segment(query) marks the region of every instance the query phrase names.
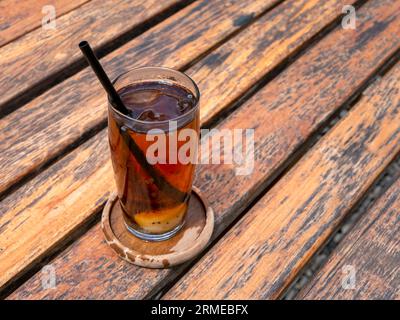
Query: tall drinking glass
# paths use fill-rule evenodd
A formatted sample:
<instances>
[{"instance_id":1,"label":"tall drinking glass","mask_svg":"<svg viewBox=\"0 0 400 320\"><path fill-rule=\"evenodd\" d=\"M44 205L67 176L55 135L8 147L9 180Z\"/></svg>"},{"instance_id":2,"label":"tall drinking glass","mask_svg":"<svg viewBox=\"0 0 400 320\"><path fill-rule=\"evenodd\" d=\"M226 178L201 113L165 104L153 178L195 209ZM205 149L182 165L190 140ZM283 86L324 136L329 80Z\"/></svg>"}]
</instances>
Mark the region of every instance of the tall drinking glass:
<instances>
[{"instance_id":1,"label":"tall drinking glass","mask_svg":"<svg viewBox=\"0 0 400 320\"><path fill-rule=\"evenodd\" d=\"M171 69L158 67L144 67L131 70L117 77L113 84L130 113L124 114L117 110L110 97L108 112L109 142L119 201L122 208L125 224L128 230L141 239L151 241L160 241L170 238L180 230L184 223L191 191L197 155L199 128L199 104L200 94L197 86L192 79L185 74Z\"/></svg>"}]
</instances>

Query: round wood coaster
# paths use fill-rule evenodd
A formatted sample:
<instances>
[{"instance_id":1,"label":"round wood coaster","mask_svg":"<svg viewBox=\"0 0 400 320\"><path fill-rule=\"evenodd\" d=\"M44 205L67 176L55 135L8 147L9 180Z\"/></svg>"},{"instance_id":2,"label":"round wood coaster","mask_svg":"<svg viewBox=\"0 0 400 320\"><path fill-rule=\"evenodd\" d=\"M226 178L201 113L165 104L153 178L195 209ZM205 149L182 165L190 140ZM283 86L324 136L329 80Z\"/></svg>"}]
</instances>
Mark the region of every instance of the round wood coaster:
<instances>
[{"instance_id":1,"label":"round wood coaster","mask_svg":"<svg viewBox=\"0 0 400 320\"><path fill-rule=\"evenodd\" d=\"M121 207L116 194L113 194L109 199L103 211L102 216L101 227L105 235L107 244L123 259L128 262L139 266L151 268L165 268L179 264L189 260L194 257L204 249L211 237L214 225L214 214L212 209L201 195L198 189L193 187L185 223L181 230L173 237L165 241L153 242L144 241L131 234L125 227Z\"/></svg>"}]
</instances>

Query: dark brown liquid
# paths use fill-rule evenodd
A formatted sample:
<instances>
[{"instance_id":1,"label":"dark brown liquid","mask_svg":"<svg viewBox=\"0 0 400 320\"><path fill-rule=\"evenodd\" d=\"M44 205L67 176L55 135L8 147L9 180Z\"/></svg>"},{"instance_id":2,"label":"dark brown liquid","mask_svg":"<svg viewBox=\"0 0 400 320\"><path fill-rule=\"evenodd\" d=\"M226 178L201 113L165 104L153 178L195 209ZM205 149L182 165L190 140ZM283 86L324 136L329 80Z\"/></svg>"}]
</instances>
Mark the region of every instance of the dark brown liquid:
<instances>
[{"instance_id":1,"label":"dark brown liquid","mask_svg":"<svg viewBox=\"0 0 400 320\"><path fill-rule=\"evenodd\" d=\"M147 141L145 132L132 131L122 120L118 120L110 110L109 121L109 139L112 161L117 185L118 195L123 209L125 221L132 228L146 233L161 234L172 230L181 224L185 216L194 173L194 164L190 163L186 164L169 162L170 153L166 153L166 164L157 164L151 165L142 158L153 141ZM131 118L152 122L157 126L156 121L173 120L183 115L196 106L196 101L192 93L182 87L169 85L157 82L149 82L127 86L118 91L125 105L129 109ZM199 132L199 113L197 109L177 130L176 135L184 128L189 128ZM172 132L166 132L166 148L168 151ZM186 141L177 141L178 150Z\"/></svg>"},{"instance_id":2,"label":"dark brown liquid","mask_svg":"<svg viewBox=\"0 0 400 320\"><path fill-rule=\"evenodd\" d=\"M135 84L122 88L118 92L121 97L123 102L130 112L129 115L132 118L144 121L156 121L173 120L184 114L194 107L196 103L196 101L192 93L184 88L179 86L165 84L158 82L143 82L145 83Z\"/></svg>"}]
</instances>

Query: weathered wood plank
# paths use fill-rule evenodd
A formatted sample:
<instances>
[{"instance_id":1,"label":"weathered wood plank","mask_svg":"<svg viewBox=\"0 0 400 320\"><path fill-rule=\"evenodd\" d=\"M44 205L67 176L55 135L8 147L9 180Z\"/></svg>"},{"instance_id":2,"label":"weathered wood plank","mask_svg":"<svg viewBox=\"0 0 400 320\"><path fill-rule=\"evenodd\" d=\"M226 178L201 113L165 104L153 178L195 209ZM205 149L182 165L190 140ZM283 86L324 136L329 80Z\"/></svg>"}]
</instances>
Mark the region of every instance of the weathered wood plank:
<instances>
[{"instance_id":1,"label":"weathered wood plank","mask_svg":"<svg viewBox=\"0 0 400 320\"><path fill-rule=\"evenodd\" d=\"M329 260L304 289L298 294L297 299L342 299L347 300L362 299L387 300L392 299L396 300L400 298L400 187L400 179L379 199L375 205L368 210L350 233L344 238L339 246L332 254ZM347 280L354 270L354 286Z\"/></svg>"},{"instance_id":2,"label":"weathered wood plank","mask_svg":"<svg viewBox=\"0 0 400 320\"><path fill-rule=\"evenodd\" d=\"M106 117L105 97L103 89L99 86L91 70L86 69L22 107L17 111L0 120L0 136L2 140L0 147L0 165L4 168L3 177L0 182L0 192L8 187L55 155L81 137L83 133L100 124ZM162 65L179 68L187 64L243 25L246 17L250 18L259 15L277 0L262 1L234 0L233 1L216 3L207 1L196 2L104 58L107 69L112 70L110 74L117 75L133 67L150 64L155 65Z\"/></svg>"},{"instance_id":3,"label":"weathered wood plank","mask_svg":"<svg viewBox=\"0 0 400 320\"><path fill-rule=\"evenodd\" d=\"M400 63L372 91L370 96L365 96L346 117L315 145L232 229L165 295L164 299L272 299L278 297L321 244L325 241L341 220L400 150Z\"/></svg>"},{"instance_id":4,"label":"weathered wood plank","mask_svg":"<svg viewBox=\"0 0 400 320\"><path fill-rule=\"evenodd\" d=\"M67 1L63 0L39 0L31 1L9 0L4 0L0 2L1 23L0 24L0 47L25 34L37 28L42 25L42 20L45 15L42 11L42 8L47 5L51 5L55 8L57 18L91 0L71 0Z\"/></svg>"},{"instance_id":5,"label":"weathered wood plank","mask_svg":"<svg viewBox=\"0 0 400 320\"><path fill-rule=\"evenodd\" d=\"M385 7L388 2L379 5L375 2L363 7L358 14L359 18L357 30L348 31L338 28L305 54L297 61L228 118L218 125L220 129L255 128L255 161L254 172L247 176L236 176L232 166L224 165L199 165L195 185L201 189L213 207L216 214L216 236L256 197L271 180L284 162L336 108L345 102L352 94L400 44L397 34L400 29L399 19L391 19L396 16L395 10L388 12ZM157 287L161 286L178 275L183 270L179 268L168 270L151 270L134 267L117 258L111 249L105 244L100 228L96 225L70 247L50 263L56 268L57 280L57 289L43 290L41 286L41 273L37 274L13 294L12 298L142 298ZM80 169L81 175L74 188L78 192L81 184L90 186L93 193L103 190L99 201L82 202L80 210L85 212L96 211L113 188L111 166L108 160L108 155L104 154L101 158L96 158L96 162L102 162L101 167L106 167L107 183L86 181L92 175L84 173L85 168ZM37 181L33 181L7 199L8 204L24 201L20 208L28 207L30 203L37 207L45 207L52 213L52 206L61 205L63 199L55 200L40 192L33 194L29 190L36 190ZM57 169L50 169L40 175L43 180L56 177ZM70 154L59 167L68 167L69 172L76 172L80 167L68 166L67 160ZM61 176L53 179L49 189L58 188L58 180L64 180ZM359 39L369 37L370 40L361 45ZM389 20L384 28L374 26ZM95 137L85 145L92 145L97 141ZM74 228L70 224L63 228ZM14 211L9 217L16 216ZM269 125L264 125L267 118ZM8 220L2 219L3 224ZM330 57L327 61L324 57Z\"/></svg>"},{"instance_id":6,"label":"weathered wood plank","mask_svg":"<svg viewBox=\"0 0 400 320\"><path fill-rule=\"evenodd\" d=\"M37 29L10 43L0 48L0 63L2 71L0 75L0 110L12 108L12 99L18 98L33 86L41 84L43 80L61 71L82 58L81 53L76 49L79 42L84 38L93 44L93 48L98 48L110 42L147 20L175 4L181 0L169 0L163 1L151 0L147 1L133 0L93 0L56 19L56 29L45 30L41 28Z\"/></svg>"},{"instance_id":7,"label":"weathered wood plank","mask_svg":"<svg viewBox=\"0 0 400 320\"><path fill-rule=\"evenodd\" d=\"M336 17L340 15L343 0L318 1L294 0L281 4L187 71L198 84L203 95L202 100L201 117L205 122L232 103L266 73L276 66ZM55 87L22 108L0 121L0 136L4 137L0 149L1 154L0 165L3 169L3 178L0 184L0 192L28 174L80 138L83 133L105 121L106 111L104 93L90 70L85 70ZM184 14L176 17L122 48L104 59L108 70L112 70L111 74L117 74L135 66L148 64L168 66L178 68L187 63L210 47L227 34L234 25L258 10L265 9L266 2L235 1L229 8L223 2L219 7L214 3L192 5ZM239 2L242 9L238 11ZM199 29L199 25L205 26Z\"/></svg>"}]
</instances>

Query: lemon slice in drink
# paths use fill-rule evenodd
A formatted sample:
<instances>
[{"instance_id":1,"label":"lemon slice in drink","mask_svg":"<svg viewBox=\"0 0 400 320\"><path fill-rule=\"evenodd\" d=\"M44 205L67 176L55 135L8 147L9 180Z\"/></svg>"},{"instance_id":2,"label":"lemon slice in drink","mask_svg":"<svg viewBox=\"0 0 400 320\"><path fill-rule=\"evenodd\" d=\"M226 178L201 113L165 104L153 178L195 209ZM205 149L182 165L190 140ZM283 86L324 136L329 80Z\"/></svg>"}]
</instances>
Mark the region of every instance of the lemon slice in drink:
<instances>
[{"instance_id":1,"label":"lemon slice in drink","mask_svg":"<svg viewBox=\"0 0 400 320\"><path fill-rule=\"evenodd\" d=\"M187 205L184 203L172 208L171 208L154 211L144 212L139 213L134 215L134 219L137 224L145 231L151 233L164 233L169 231L173 229L181 223L184 215L187 209Z\"/></svg>"}]
</instances>

